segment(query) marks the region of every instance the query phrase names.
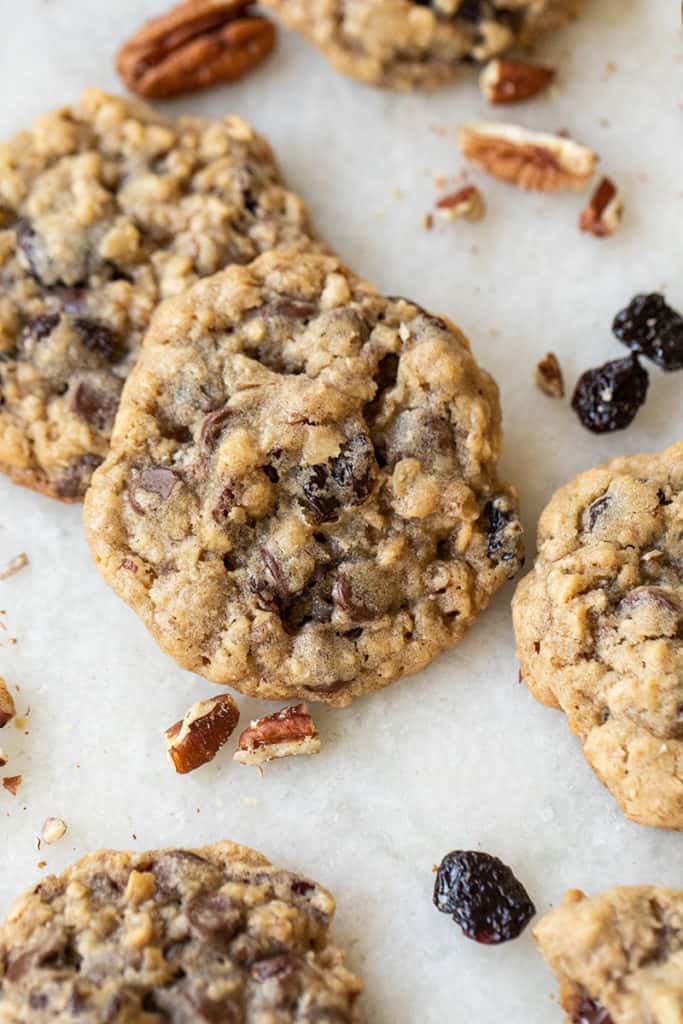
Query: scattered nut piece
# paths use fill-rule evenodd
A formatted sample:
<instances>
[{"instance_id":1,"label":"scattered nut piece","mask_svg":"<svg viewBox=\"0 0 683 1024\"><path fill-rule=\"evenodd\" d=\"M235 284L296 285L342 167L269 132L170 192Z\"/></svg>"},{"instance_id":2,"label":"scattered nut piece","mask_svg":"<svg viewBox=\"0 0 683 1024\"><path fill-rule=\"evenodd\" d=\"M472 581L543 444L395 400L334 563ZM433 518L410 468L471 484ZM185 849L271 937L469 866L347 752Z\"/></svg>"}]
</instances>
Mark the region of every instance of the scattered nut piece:
<instances>
[{"instance_id":1,"label":"scattered nut piece","mask_svg":"<svg viewBox=\"0 0 683 1024\"><path fill-rule=\"evenodd\" d=\"M16 776L10 776L2 778L2 786L10 793L15 796L23 780L21 774Z\"/></svg>"},{"instance_id":2,"label":"scattered nut piece","mask_svg":"<svg viewBox=\"0 0 683 1024\"><path fill-rule=\"evenodd\" d=\"M613 235L619 228L623 215L624 203L621 195L612 181L604 176L593 193L587 205L580 214L579 227L582 232L587 232L601 238Z\"/></svg>"},{"instance_id":3,"label":"scattered nut piece","mask_svg":"<svg viewBox=\"0 0 683 1024\"><path fill-rule=\"evenodd\" d=\"M461 217L472 221L478 221L484 218L486 208L484 198L479 189L473 185L468 185L455 192L442 197L436 202L436 208L442 217L451 221Z\"/></svg>"},{"instance_id":4,"label":"scattered nut piece","mask_svg":"<svg viewBox=\"0 0 683 1024\"><path fill-rule=\"evenodd\" d=\"M480 88L485 98L489 103L497 105L521 102L535 96L545 89L555 80L555 70L546 66L497 58L489 62L480 76Z\"/></svg>"},{"instance_id":5,"label":"scattered nut piece","mask_svg":"<svg viewBox=\"0 0 683 1024\"><path fill-rule=\"evenodd\" d=\"M7 765L9 758L5 751L0 747L0 767L3 767Z\"/></svg>"},{"instance_id":6,"label":"scattered nut piece","mask_svg":"<svg viewBox=\"0 0 683 1024\"><path fill-rule=\"evenodd\" d=\"M263 60L272 50L275 39L275 26L267 19L247 13L251 0L187 0L163 15L149 20L119 49L116 65L120 76L130 90L143 97L164 98L203 89L219 83L239 79Z\"/></svg>"},{"instance_id":7,"label":"scattered nut piece","mask_svg":"<svg viewBox=\"0 0 683 1024\"><path fill-rule=\"evenodd\" d=\"M6 726L14 717L16 713L16 707L12 696L9 691L6 683L4 679L0 676L0 728Z\"/></svg>"},{"instance_id":8,"label":"scattered nut piece","mask_svg":"<svg viewBox=\"0 0 683 1024\"><path fill-rule=\"evenodd\" d=\"M554 353L549 352L544 358L540 360L536 368L536 384L543 393L551 397L558 398L564 397L564 385L562 371L558 361Z\"/></svg>"},{"instance_id":9,"label":"scattered nut piece","mask_svg":"<svg viewBox=\"0 0 683 1024\"><path fill-rule=\"evenodd\" d=\"M0 571L0 580L4 580L16 574L30 562L26 553L22 552L6 564Z\"/></svg>"},{"instance_id":10,"label":"scattered nut piece","mask_svg":"<svg viewBox=\"0 0 683 1024\"><path fill-rule=\"evenodd\" d=\"M597 156L591 150L569 138L551 134L531 131L514 125L489 122L474 122L463 126L458 130L457 139L464 156L477 163L490 174L525 189L550 192L582 187L593 173Z\"/></svg>"},{"instance_id":11,"label":"scattered nut piece","mask_svg":"<svg viewBox=\"0 0 683 1024\"><path fill-rule=\"evenodd\" d=\"M48 845L58 842L66 833L67 829L67 825L62 819L54 817L48 817L44 822L41 833L42 839Z\"/></svg>"},{"instance_id":12,"label":"scattered nut piece","mask_svg":"<svg viewBox=\"0 0 683 1024\"><path fill-rule=\"evenodd\" d=\"M285 707L280 711L252 722L250 727L243 731L239 739L239 748L234 755L234 760L242 764L259 766L272 759L305 754L309 755L318 753L321 747L319 735L305 702L297 705Z\"/></svg>"},{"instance_id":13,"label":"scattered nut piece","mask_svg":"<svg viewBox=\"0 0 683 1024\"><path fill-rule=\"evenodd\" d=\"M223 694L216 697L194 703L182 719L167 729L165 733L167 750L177 772L183 774L193 771L212 760L234 731L239 719L239 711L235 702L229 694Z\"/></svg>"}]
</instances>

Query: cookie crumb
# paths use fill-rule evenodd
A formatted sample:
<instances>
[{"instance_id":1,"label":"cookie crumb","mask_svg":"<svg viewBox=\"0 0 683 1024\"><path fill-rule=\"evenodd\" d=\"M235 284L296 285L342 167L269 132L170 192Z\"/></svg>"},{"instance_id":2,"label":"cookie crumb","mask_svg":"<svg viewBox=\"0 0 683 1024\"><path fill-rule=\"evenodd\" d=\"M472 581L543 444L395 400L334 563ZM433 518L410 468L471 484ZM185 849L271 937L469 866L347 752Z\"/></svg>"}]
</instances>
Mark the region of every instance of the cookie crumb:
<instances>
[{"instance_id":1,"label":"cookie crumb","mask_svg":"<svg viewBox=\"0 0 683 1024\"><path fill-rule=\"evenodd\" d=\"M549 397L558 398L563 398L565 394L563 376L560 365L554 353L550 352L537 364L535 375L536 384L541 391Z\"/></svg>"},{"instance_id":2,"label":"cookie crumb","mask_svg":"<svg viewBox=\"0 0 683 1024\"><path fill-rule=\"evenodd\" d=\"M44 842L49 845L57 842L66 834L67 826L65 822L60 818L52 817L48 817L43 824L41 835Z\"/></svg>"},{"instance_id":3,"label":"cookie crumb","mask_svg":"<svg viewBox=\"0 0 683 1024\"><path fill-rule=\"evenodd\" d=\"M29 564L29 560L28 555L24 552L22 552L7 563L0 571L0 581L5 580L18 573L23 568Z\"/></svg>"}]
</instances>

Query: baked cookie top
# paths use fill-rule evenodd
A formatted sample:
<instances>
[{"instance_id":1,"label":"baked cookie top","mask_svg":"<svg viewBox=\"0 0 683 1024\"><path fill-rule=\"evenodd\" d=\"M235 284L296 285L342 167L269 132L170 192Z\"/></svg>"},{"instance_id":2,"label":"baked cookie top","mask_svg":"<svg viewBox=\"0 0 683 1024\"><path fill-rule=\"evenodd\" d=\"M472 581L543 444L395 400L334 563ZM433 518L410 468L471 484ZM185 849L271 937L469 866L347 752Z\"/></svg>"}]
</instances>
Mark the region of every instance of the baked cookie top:
<instances>
[{"instance_id":1,"label":"baked cookie top","mask_svg":"<svg viewBox=\"0 0 683 1024\"><path fill-rule=\"evenodd\" d=\"M478 367L459 329L402 298L385 298L330 256L275 252L202 282L158 311L123 396L110 455L94 477L84 511L91 552L105 579L141 616L161 646L185 668L263 698L320 700L339 705L425 666L434 655L458 641L497 588L520 567L521 544L514 492L495 477L501 439L498 393L494 381Z\"/></svg>"},{"instance_id":2,"label":"baked cookie top","mask_svg":"<svg viewBox=\"0 0 683 1024\"><path fill-rule=\"evenodd\" d=\"M300 31L328 57L338 70L370 84L405 90L416 88L432 89L452 81L463 62L484 61L517 45L528 45L543 31L560 25L578 9L581 0L423 0L264 0L265 5L276 11L289 26Z\"/></svg>"},{"instance_id":3,"label":"baked cookie top","mask_svg":"<svg viewBox=\"0 0 683 1024\"><path fill-rule=\"evenodd\" d=\"M149 108L88 89L74 106L50 113L0 147L0 469L19 482L62 500L81 500L93 470L106 453L123 382L133 362L157 302L233 262L244 263L277 244L291 244L309 236L310 227L300 199L285 188L268 144L237 116L213 122L191 116L169 121Z\"/></svg>"},{"instance_id":4,"label":"baked cookie top","mask_svg":"<svg viewBox=\"0 0 683 1024\"><path fill-rule=\"evenodd\" d=\"M579 475L555 494L539 521L538 555L533 571L519 584L513 603L513 616L523 679L541 702L564 709L570 726L582 742L586 758L630 818L643 824L683 830L683 442L658 454L623 457Z\"/></svg>"},{"instance_id":5,"label":"baked cookie top","mask_svg":"<svg viewBox=\"0 0 683 1024\"><path fill-rule=\"evenodd\" d=\"M196 850L175 849L134 854L103 850L84 857L61 875L48 877L19 899L0 928L0 1023L5 1024L161 1024L165 1022L238 1022L245 1024L353 1024L359 1020L355 1004L362 985L343 965L343 953L328 942L328 931L335 907L331 893L309 880L275 867L259 853L226 841Z\"/></svg>"},{"instance_id":6,"label":"baked cookie top","mask_svg":"<svg viewBox=\"0 0 683 1024\"><path fill-rule=\"evenodd\" d=\"M556 973L560 987L560 1000L570 1023L605 1024L677 1024L683 1020L683 891L654 886L614 888L590 899L577 891L570 891L561 905L541 919L534 929L534 936L542 954Z\"/></svg>"}]
</instances>

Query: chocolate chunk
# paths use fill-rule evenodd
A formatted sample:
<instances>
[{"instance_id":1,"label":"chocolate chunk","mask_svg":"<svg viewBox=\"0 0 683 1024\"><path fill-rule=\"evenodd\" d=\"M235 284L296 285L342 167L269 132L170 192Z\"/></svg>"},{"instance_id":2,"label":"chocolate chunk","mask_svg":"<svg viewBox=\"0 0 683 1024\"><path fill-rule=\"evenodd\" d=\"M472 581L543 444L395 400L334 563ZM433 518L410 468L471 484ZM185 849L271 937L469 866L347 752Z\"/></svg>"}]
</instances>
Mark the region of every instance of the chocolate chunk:
<instances>
[{"instance_id":1,"label":"chocolate chunk","mask_svg":"<svg viewBox=\"0 0 683 1024\"><path fill-rule=\"evenodd\" d=\"M209 450L214 448L223 429L229 418L233 415L233 411L227 406L209 413L203 420L200 429L200 443L203 448Z\"/></svg>"},{"instance_id":2,"label":"chocolate chunk","mask_svg":"<svg viewBox=\"0 0 683 1024\"><path fill-rule=\"evenodd\" d=\"M595 500L589 507L587 511L588 529L590 530L594 529L596 522L610 505L612 498L608 495L605 495Z\"/></svg>"},{"instance_id":3,"label":"chocolate chunk","mask_svg":"<svg viewBox=\"0 0 683 1024\"><path fill-rule=\"evenodd\" d=\"M612 1019L607 1010L597 1001L588 997L584 997L572 1014L572 1024L612 1024Z\"/></svg>"},{"instance_id":4,"label":"chocolate chunk","mask_svg":"<svg viewBox=\"0 0 683 1024\"><path fill-rule=\"evenodd\" d=\"M280 598L285 599L289 596L289 591L288 580L279 563L275 556L265 546L260 549L263 560L275 584L277 592Z\"/></svg>"},{"instance_id":5,"label":"chocolate chunk","mask_svg":"<svg viewBox=\"0 0 683 1024\"><path fill-rule=\"evenodd\" d=\"M372 489L376 465L373 447L366 434L357 434L342 446L338 455L324 464L317 464L306 468L300 476L303 495L302 504L311 511L319 523L337 520L341 507L360 505L365 501Z\"/></svg>"},{"instance_id":6,"label":"chocolate chunk","mask_svg":"<svg viewBox=\"0 0 683 1024\"><path fill-rule=\"evenodd\" d=\"M235 495L232 485L226 485L220 493L216 504L212 511L212 518L219 524L225 522L234 505Z\"/></svg>"},{"instance_id":7,"label":"chocolate chunk","mask_svg":"<svg viewBox=\"0 0 683 1024\"><path fill-rule=\"evenodd\" d=\"M620 611L630 611L644 603L651 603L659 607L662 611L677 614L681 611L672 593L660 587L650 586L641 586L630 591L621 601L619 607Z\"/></svg>"},{"instance_id":8,"label":"chocolate chunk","mask_svg":"<svg viewBox=\"0 0 683 1024\"><path fill-rule=\"evenodd\" d=\"M56 481L55 490L59 497L69 499L82 496L89 483L91 475L102 462L102 458L90 453L73 458Z\"/></svg>"},{"instance_id":9,"label":"chocolate chunk","mask_svg":"<svg viewBox=\"0 0 683 1024\"><path fill-rule=\"evenodd\" d=\"M218 937L229 942L238 931L242 922L242 915L238 906L228 897L218 892L200 894L188 904L186 914L192 931L202 937Z\"/></svg>"},{"instance_id":10,"label":"chocolate chunk","mask_svg":"<svg viewBox=\"0 0 683 1024\"><path fill-rule=\"evenodd\" d=\"M37 248L38 242L35 230L29 221L25 219L21 219L16 224L15 229L17 244L23 252L28 262L31 273L36 279L42 283L49 283L47 282L42 282L38 267L38 261Z\"/></svg>"},{"instance_id":11,"label":"chocolate chunk","mask_svg":"<svg viewBox=\"0 0 683 1024\"><path fill-rule=\"evenodd\" d=\"M303 879L294 879L291 884L291 891L297 895L303 896L316 888L314 884Z\"/></svg>"},{"instance_id":12,"label":"chocolate chunk","mask_svg":"<svg viewBox=\"0 0 683 1024\"><path fill-rule=\"evenodd\" d=\"M171 495L179 479L178 475L172 470L165 467L157 466L143 470L137 478L135 484L136 488L157 494L164 500L167 500Z\"/></svg>"},{"instance_id":13,"label":"chocolate chunk","mask_svg":"<svg viewBox=\"0 0 683 1024\"><path fill-rule=\"evenodd\" d=\"M281 300L270 302L253 312L266 319L273 317L281 317L294 320L304 320L309 319L314 316L317 311L317 306L312 303L304 301L292 299L281 299Z\"/></svg>"},{"instance_id":14,"label":"chocolate chunk","mask_svg":"<svg viewBox=\"0 0 683 1024\"><path fill-rule=\"evenodd\" d=\"M257 961L250 966L250 973L253 979L262 983L273 977L281 977L291 973L295 966L295 961L291 956L283 954Z\"/></svg>"},{"instance_id":15,"label":"chocolate chunk","mask_svg":"<svg viewBox=\"0 0 683 1024\"><path fill-rule=\"evenodd\" d=\"M78 317L73 320L73 326L82 344L90 351L99 355L108 362L114 362L121 354L114 334L109 327L93 319L84 317Z\"/></svg>"},{"instance_id":16,"label":"chocolate chunk","mask_svg":"<svg viewBox=\"0 0 683 1024\"><path fill-rule=\"evenodd\" d=\"M118 395L105 391L83 380L77 387L73 398L72 407L76 415L90 424L98 430L104 430L112 426L118 407Z\"/></svg>"},{"instance_id":17,"label":"chocolate chunk","mask_svg":"<svg viewBox=\"0 0 683 1024\"><path fill-rule=\"evenodd\" d=\"M372 612L363 604L354 599L351 583L347 575L340 571L335 578L332 587L332 598L335 605L353 621L360 622L373 618Z\"/></svg>"},{"instance_id":18,"label":"chocolate chunk","mask_svg":"<svg viewBox=\"0 0 683 1024\"><path fill-rule=\"evenodd\" d=\"M29 342L40 342L49 336L59 323L60 319L59 315L51 315L45 314L35 318L27 323L23 329L19 338L19 349L24 350Z\"/></svg>"}]
</instances>

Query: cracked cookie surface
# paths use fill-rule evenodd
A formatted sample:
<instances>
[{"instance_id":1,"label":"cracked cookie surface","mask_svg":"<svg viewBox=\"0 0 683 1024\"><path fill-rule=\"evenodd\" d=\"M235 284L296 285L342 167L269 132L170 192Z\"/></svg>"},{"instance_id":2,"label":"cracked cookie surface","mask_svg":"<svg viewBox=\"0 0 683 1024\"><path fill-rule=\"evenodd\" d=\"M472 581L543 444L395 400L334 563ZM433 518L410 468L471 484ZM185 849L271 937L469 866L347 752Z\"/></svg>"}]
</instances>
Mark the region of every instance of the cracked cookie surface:
<instances>
[{"instance_id":1,"label":"cracked cookie surface","mask_svg":"<svg viewBox=\"0 0 683 1024\"><path fill-rule=\"evenodd\" d=\"M514 491L495 477L502 437L497 386L477 365L460 331L404 299L383 297L332 257L275 252L206 280L158 311L125 391L109 457L95 475L85 505L85 522L91 550L103 577L142 618L163 649L187 669L261 698L321 700L340 705L424 667L436 654L459 641L494 592L521 564L521 538Z\"/></svg>"},{"instance_id":2,"label":"cracked cookie surface","mask_svg":"<svg viewBox=\"0 0 683 1024\"><path fill-rule=\"evenodd\" d=\"M237 116L213 122L192 116L169 121L148 107L88 89L73 107L60 109L39 119L31 129L0 145L0 469L17 482L63 500L81 500L93 470L106 453L122 386L133 363L152 313L159 301L233 262L245 263L271 247L310 239L310 227L301 200L285 188L268 144Z\"/></svg>"},{"instance_id":3,"label":"cracked cookie surface","mask_svg":"<svg viewBox=\"0 0 683 1024\"><path fill-rule=\"evenodd\" d=\"M343 966L344 954L329 943L328 933L335 906L332 895L313 881L277 868L253 850L225 841L196 850L176 849L138 853L99 851L83 858L58 877L50 876L19 899L0 928L0 1024L198 1024L202 1022L237 1022L253 1024L357 1024L360 981Z\"/></svg>"},{"instance_id":4,"label":"cracked cookie surface","mask_svg":"<svg viewBox=\"0 0 683 1024\"><path fill-rule=\"evenodd\" d=\"M569 891L561 905L541 919L534 929L534 936L541 952L559 978L561 1004L568 1014L568 1022L595 1024L679 1024L683 1021L683 891L655 886L636 886L611 889L591 899L578 891Z\"/></svg>"},{"instance_id":5,"label":"cracked cookie surface","mask_svg":"<svg viewBox=\"0 0 683 1024\"><path fill-rule=\"evenodd\" d=\"M323 52L339 71L370 84L405 90L416 88L432 89L446 84L456 76L464 62L485 61L516 46L529 44L542 32L557 26L576 13L581 0L408 0L264 0L265 5L277 12L288 26L300 31Z\"/></svg>"},{"instance_id":6,"label":"cracked cookie surface","mask_svg":"<svg viewBox=\"0 0 683 1024\"><path fill-rule=\"evenodd\" d=\"M580 475L556 493L539 520L538 557L531 573L520 582L512 605L522 677L538 700L565 711L571 730L580 738L587 760L630 818L642 824L683 830L683 442L658 454L623 457Z\"/></svg>"}]
</instances>

